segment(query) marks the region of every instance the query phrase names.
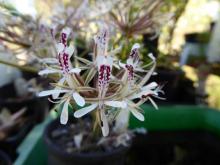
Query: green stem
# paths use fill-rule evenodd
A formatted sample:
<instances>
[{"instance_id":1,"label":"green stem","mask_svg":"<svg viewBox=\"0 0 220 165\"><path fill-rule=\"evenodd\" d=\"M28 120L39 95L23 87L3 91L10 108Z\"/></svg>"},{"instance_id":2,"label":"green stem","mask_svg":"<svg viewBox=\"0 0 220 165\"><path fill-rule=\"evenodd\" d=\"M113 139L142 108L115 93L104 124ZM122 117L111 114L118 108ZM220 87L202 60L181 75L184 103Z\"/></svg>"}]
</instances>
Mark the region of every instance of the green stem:
<instances>
[{"instance_id":1,"label":"green stem","mask_svg":"<svg viewBox=\"0 0 220 165\"><path fill-rule=\"evenodd\" d=\"M13 63L5 61L0 59L0 63L3 64L13 67L20 69L20 70L29 72L34 73L38 73L38 70L36 68L27 66L23 66Z\"/></svg>"}]
</instances>

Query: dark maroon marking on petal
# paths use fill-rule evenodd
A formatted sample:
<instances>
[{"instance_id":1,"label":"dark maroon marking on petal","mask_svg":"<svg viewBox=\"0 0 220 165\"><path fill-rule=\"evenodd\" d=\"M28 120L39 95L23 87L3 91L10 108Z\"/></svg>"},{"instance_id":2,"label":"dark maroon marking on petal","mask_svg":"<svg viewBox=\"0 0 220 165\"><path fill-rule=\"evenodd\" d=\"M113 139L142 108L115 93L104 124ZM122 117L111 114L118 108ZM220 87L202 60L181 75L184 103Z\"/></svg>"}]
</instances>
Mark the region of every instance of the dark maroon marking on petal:
<instances>
[{"instance_id":1,"label":"dark maroon marking on petal","mask_svg":"<svg viewBox=\"0 0 220 165\"><path fill-rule=\"evenodd\" d=\"M128 78L129 80L133 80L134 78L134 67L132 65L126 64L125 66L128 71Z\"/></svg>"},{"instance_id":2,"label":"dark maroon marking on petal","mask_svg":"<svg viewBox=\"0 0 220 165\"><path fill-rule=\"evenodd\" d=\"M61 43L63 43L66 48L67 45L67 34L66 33L62 33L61 36Z\"/></svg>"},{"instance_id":3,"label":"dark maroon marking on petal","mask_svg":"<svg viewBox=\"0 0 220 165\"><path fill-rule=\"evenodd\" d=\"M142 95L141 98L144 99L150 96L152 96L152 94L148 94L146 95Z\"/></svg>"},{"instance_id":4,"label":"dark maroon marking on petal","mask_svg":"<svg viewBox=\"0 0 220 165\"><path fill-rule=\"evenodd\" d=\"M129 57L133 59L134 62L139 61L140 57L139 59L139 53L137 48L132 50L131 51L131 52L129 56Z\"/></svg>"},{"instance_id":5,"label":"dark maroon marking on petal","mask_svg":"<svg viewBox=\"0 0 220 165\"><path fill-rule=\"evenodd\" d=\"M111 73L111 69L109 65L101 65L99 69L99 79L98 83L99 81L99 86L107 85L109 82Z\"/></svg>"}]
</instances>

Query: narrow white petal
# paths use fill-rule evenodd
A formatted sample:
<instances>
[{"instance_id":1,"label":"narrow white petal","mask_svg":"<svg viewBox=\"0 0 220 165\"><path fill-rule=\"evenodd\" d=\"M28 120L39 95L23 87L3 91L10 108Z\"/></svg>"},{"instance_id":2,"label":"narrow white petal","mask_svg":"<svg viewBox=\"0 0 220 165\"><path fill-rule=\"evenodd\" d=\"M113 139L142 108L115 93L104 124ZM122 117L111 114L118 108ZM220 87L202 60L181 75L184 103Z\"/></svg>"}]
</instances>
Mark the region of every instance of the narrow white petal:
<instances>
[{"instance_id":1,"label":"narrow white petal","mask_svg":"<svg viewBox=\"0 0 220 165\"><path fill-rule=\"evenodd\" d=\"M107 64L110 65L111 69L112 68L113 62L113 58L111 56L107 56Z\"/></svg>"},{"instance_id":2,"label":"narrow white petal","mask_svg":"<svg viewBox=\"0 0 220 165\"><path fill-rule=\"evenodd\" d=\"M101 109L100 111L101 123L101 127L102 133L104 137L108 136L109 132L109 128L108 121L105 114L104 109Z\"/></svg>"},{"instance_id":3,"label":"narrow white petal","mask_svg":"<svg viewBox=\"0 0 220 165\"><path fill-rule=\"evenodd\" d=\"M155 82L152 82L147 85L141 88L142 92L143 91L151 89L154 89L159 85Z\"/></svg>"},{"instance_id":4,"label":"narrow white petal","mask_svg":"<svg viewBox=\"0 0 220 165\"><path fill-rule=\"evenodd\" d=\"M149 97L149 99L152 104L157 111L158 109L158 107L154 101L154 100Z\"/></svg>"},{"instance_id":5,"label":"narrow white petal","mask_svg":"<svg viewBox=\"0 0 220 165\"><path fill-rule=\"evenodd\" d=\"M65 46L61 43L58 43L56 46L57 52L59 53L63 51Z\"/></svg>"},{"instance_id":6,"label":"narrow white petal","mask_svg":"<svg viewBox=\"0 0 220 165\"><path fill-rule=\"evenodd\" d=\"M126 63L133 66L133 60L130 58L128 58L126 62L128 62Z\"/></svg>"},{"instance_id":7,"label":"narrow white petal","mask_svg":"<svg viewBox=\"0 0 220 165\"><path fill-rule=\"evenodd\" d=\"M152 55L154 54L150 53L147 55L154 61L157 59Z\"/></svg>"},{"instance_id":8,"label":"narrow white petal","mask_svg":"<svg viewBox=\"0 0 220 165\"><path fill-rule=\"evenodd\" d=\"M74 50L74 46L72 45L70 45L70 46L66 48L65 52L70 56L73 54Z\"/></svg>"},{"instance_id":9,"label":"narrow white petal","mask_svg":"<svg viewBox=\"0 0 220 165\"><path fill-rule=\"evenodd\" d=\"M125 64L123 62L122 64L120 60L119 62L119 65L120 67L125 69Z\"/></svg>"},{"instance_id":10,"label":"narrow white petal","mask_svg":"<svg viewBox=\"0 0 220 165\"><path fill-rule=\"evenodd\" d=\"M60 70L50 69L45 69L38 72L38 74L42 76L42 75L49 74L57 73L61 73L61 71Z\"/></svg>"},{"instance_id":11,"label":"narrow white petal","mask_svg":"<svg viewBox=\"0 0 220 165\"><path fill-rule=\"evenodd\" d=\"M63 84L65 81L65 77L61 78L58 82L58 85L63 85ZM57 99L59 97L60 93L54 93L56 94L52 94L52 98L55 99ZM60 90L62 88L58 87L55 87L55 90Z\"/></svg>"},{"instance_id":12,"label":"narrow white petal","mask_svg":"<svg viewBox=\"0 0 220 165\"><path fill-rule=\"evenodd\" d=\"M62 32L63 34L64 32L67 36L68 39L68 35L69 36L71 32L71 28L67 27L63 29Z\"/></svg>"},{"instance_id":13,"label":"narrow white petal","mask_svg":"<svg viewBox=\"0 0 220 165\"><path fill-rule=\"evenodd\" d=\"M40 92L38 95L40 97L42 97L52 95L58 93L65 93L70 91L68 90L63 90L56 89L52 90L49 90Z\"/></svg>"},{"instance_id":14,"label":"narrow white petal","mask_svg":"<svg viewBox=\"0 0 220 165\"><path fill-rule=\"evenodd\" d=\"M78 105L82 107L83 106L85 105L85 100L79 93L75 92L73 93L73 97L75 101Z\"/></svg>"},{"instance_id":15,"label":"narrow white petal","mask_svg":"<svg viewBox=\"0 0 220 165\"><path fill-rule=\"evenodd\" d=\"M134 108L130 108L132 109L129 109L132 114L139 120L142 121L144 121L144 117L142 113L138 112L139 111Z\"/></svg>"},{"instance_id":16,"label":"narrow white petal","mask_svg":"<svg viewBox=\"0 0 220 165\"><path fill-rule=\"evenodd\" d=\"M74 117L79 118L92 111L96 109L95 108L99 105L96 103L93 104L84 108L78 110L74 113Z\"/></svg>"},{"instance_id":17,"label":"narrow white petal","mask_svg":"<svg viewBox=\"0 0 220 165\"><path fill-rule=\"evenodd\" d=\"M145 89L145 90L131 96L128 98L131 100L135 99L140 98L143 96L154 95L158 95L158 93L154 91L149 89Z\"/></svg>"},{"instance_id":18,"label":"narrow white petal","mask_svg":"<svg viewBox=\"0 0 220 165\"><path fill-rule=\"evenodd\" d=\"M64 104L62 110L60 118L60 123L64 125L67 123L68 119L68 110L69 100L67 100Z\"/></svg>"},{"instance_id":19,"label":"narrow white petal","mask_svg":"<svg viewBox=\"0 0 220 165\"><path fill-rule=\"evenodd\" d=\"M126 108L127 107L127 103L124 101L105 101L104 104L112 107L122 108Z\"/></svg>"},{"instance_id":20,"label":"narrow white petal","mask_svg":"<svg viewBox=\"0 0 220 165\"><path fill-rule=\"evenodd\" d=\"M42 58L44 59L40 59L40 63L41 62L49 64L57 64L58 62L59 61L55 58Z\"/></svg>"},{"instance_id":21,"label":"narrow white petal","mask_svg":"<svg viewBox=\"0 0 220 165\"><path fill-rule=\"evenodd\" d=\"M135 49L139 49L140 48L140 44L136 43L132 46L132 50Z\"/></svg>"},{"instance_id":22,"label":"narrow white petal","mask_svg":"<svg viewBox=\"0 0 220 165\"><path fill-rule=\"evenodd\" d=\"M78 68L74 68L70 70L69 73L75 73L79 74L81 71L82 70Z\"/></svg>"}]
</instances>

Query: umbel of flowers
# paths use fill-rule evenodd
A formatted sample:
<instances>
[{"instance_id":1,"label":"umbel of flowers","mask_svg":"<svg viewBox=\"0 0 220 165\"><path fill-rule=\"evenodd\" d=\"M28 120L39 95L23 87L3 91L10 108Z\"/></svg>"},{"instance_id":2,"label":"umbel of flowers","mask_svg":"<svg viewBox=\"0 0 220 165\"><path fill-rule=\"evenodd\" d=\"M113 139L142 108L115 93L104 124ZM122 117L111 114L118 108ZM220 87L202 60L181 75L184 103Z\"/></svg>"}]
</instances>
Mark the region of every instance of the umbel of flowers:
<instances>
[{"instance_id":1,"label":"umbel of flowers","mask_svg":"<svg viewBox=\"0 0 220 165\"><path fill-rule=\"evenodd\" d=\"M55 103L63 104L60 120L60 124L66 124L68 121L68 107L72 104L77 104L80 108L74 112L74 117L79 118L95 110L96 118L101 128L103 136L107 136L109 133L109 119L111 115L119 114L120 111L130 111L139 121L144 121L144 112L140 107L140 105L149 100L157 110L157 106L152 98L154 97L159 98L159 93L163 93L160 86L155 82L147 83L152 74L154 74L156 63L154 56L151 54L148 55L151 61L147 66L151 69L145 70L140 61L139 52L140 44L134 44L125 64L116 58L115 54L120 53L120 49L108 51L109 33L107 28L102 28L98 35L94 37L94 47L91 61L74 55L74 57L79 63L78 67L72 65L70 58L74 52L74 46L67 42L71 31L69 28L64 28L61 33L60 40L56 45L57 53L57 59L44 59L48 64L46 69L39 72L40 75L59 73L60 79L55 83L53 83L54 89L40 92L38 96L47 96L52 95Z\"/></svg>"}]
</instances>

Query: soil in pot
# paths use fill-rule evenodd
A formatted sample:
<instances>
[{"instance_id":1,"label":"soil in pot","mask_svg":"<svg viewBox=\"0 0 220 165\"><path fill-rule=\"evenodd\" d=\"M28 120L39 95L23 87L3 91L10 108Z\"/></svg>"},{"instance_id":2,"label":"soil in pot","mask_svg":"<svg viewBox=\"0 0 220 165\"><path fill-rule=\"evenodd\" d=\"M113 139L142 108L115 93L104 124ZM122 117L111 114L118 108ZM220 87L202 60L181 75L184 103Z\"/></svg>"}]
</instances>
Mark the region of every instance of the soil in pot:
<instances>
[{"instance_id":1,"label":"soil in pot","mask_svg":"<svg viewBox=\"0 0 220 165\"><path fill-rule=\"evenodd\" d=\"M0 165L12 165L12 163L10 159L7 154L2 151L0 151Z\"/></svg>"},{"instance_id":2,"label":"soil in pot","mask_svg":"<svg viewBox=\"0 0 220 165\"><path fill-rule=\"evenodd\" d=\"M100 140L98 137L100 136L94 136L92 127L90 121L87 122L88 119L82 119L84 120L77 123L73 121L68 123L67 125L61 125L58 120L51 122L47 127L44 134L44 140L46 144L48 151L48 164L51 165L98 165L96 164L105 165L124 165L126 157L127 150L128 152L129 147L120 146L116 147L113 145L116 141L116 135L112 134L106 139ZM81 135L80 133L84 134L83 135L80 149L76 147L79 146L74 139L78 138L79 139ZM102 143L105 141L106 140L106 143Z\"/></svg>"}]
</instances>

